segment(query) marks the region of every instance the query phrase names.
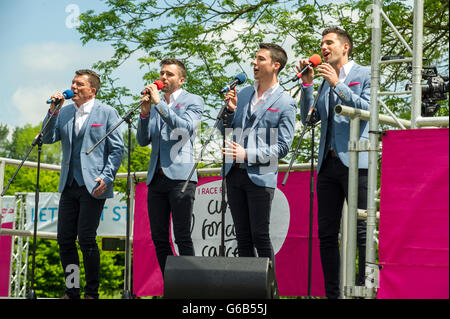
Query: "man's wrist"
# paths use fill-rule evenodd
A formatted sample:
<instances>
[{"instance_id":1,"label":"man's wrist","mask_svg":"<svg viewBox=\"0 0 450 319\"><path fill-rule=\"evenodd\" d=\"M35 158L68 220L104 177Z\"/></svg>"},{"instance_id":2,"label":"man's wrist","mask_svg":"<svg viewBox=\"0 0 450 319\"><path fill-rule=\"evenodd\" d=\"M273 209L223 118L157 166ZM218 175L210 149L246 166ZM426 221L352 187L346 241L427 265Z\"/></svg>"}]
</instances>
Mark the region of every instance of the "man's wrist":
<instances>
[{"instance_id":1,"label":"man's wrist","mask_svg":"<svg viewBox=\"0 0 450 319\"><path fill-rule=\"evenodd\" d=\"M53 116L54 116L58 115L60 110L54 111L52 111L51 107L49 110L49 114Z\"/></svg>"}]
</instances>

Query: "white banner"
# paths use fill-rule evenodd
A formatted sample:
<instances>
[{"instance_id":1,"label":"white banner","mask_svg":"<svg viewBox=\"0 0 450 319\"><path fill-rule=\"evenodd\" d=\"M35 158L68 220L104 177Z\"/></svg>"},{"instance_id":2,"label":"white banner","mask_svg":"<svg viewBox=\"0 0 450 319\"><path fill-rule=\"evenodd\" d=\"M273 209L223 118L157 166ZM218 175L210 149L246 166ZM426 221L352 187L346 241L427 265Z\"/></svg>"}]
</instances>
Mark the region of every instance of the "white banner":
<instances>
[{"instance_id":1,"label":"white banner","mask_svg":"<svg viewBox=\"0 0 450 319\"><path fill-rule=\"evenodd\" d=\"M126 232L126 210L127 210L125 194L114 192L114 198L106 200L102 213L99 227L97 231L97 236L125 236ZM59 205L60 193L40 193L39 198L39 205L38 222L37 227L39 231L56 233L57 229L58 209ZM34 193L27 194L26 209L27 222L25 226L26 230L34 230L34 219L35 197Z\"/></svg>"}]
</instances>

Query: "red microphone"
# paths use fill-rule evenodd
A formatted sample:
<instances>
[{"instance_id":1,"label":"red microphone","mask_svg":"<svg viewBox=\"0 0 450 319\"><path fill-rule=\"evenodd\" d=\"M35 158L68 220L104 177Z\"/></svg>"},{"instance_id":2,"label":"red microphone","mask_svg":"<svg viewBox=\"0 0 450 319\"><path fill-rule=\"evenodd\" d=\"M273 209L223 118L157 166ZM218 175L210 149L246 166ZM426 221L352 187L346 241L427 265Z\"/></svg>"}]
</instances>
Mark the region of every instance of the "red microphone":
<instances>
[{"instance_id":1,"label":"red microphone","mask_svg":"<svg viewBox=\"0 0 450 319\"><path fill-rule=\"evenodd\" d=\"M321 63L321 57L317 54L315 54L311 56L308 61L309 63L299 72L292 78L292 82L294 82L301 78L303 74L303 73L307 71L309 66L315 67Z\"/></svg>"},{"instance_id":2,"label":"red microphone","mask_svg":"<svg viewBox=\"0 0 450 319\"><path fill-rule=\"evenodd\" d=\"M157 80L154 82L152 83L156 85L158 90L161 90L164 86L163 82L161 80ZM145 88L141 93L141 95L143 95L147 94L147 90Z\"/></svg>"}]
</instances>

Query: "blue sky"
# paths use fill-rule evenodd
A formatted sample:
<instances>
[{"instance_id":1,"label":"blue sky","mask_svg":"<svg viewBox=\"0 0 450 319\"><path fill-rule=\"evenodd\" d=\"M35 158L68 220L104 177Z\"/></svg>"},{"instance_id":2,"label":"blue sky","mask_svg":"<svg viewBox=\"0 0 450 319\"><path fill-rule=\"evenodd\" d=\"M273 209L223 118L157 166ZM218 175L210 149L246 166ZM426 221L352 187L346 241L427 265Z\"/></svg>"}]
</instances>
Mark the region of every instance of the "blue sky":
<instances>
[{"instance_id":1,"label":"blue sky","mask_svg":"<svg viewBox=\"0 0 450 319\"><path fill-rule=\"evenodd\" d=\"M72 27L77 9L81 12L91 9L97 12L105 11L106 7L101 1L95 0L0 0L0 41L1 45L0 56L2 75L0 79L0 124L7 124L11 127L20 126L27 124L37 125L43 118L48 108L45 102L52 93L69 89L75 70L85 68L91 68L93 63L109 58L113 53L113 49L107 44L95 42L82 46L79 33ZM131 59L116 72L122 85L126 84L131 90L139 92L143 84L141 79L144 71L139 69L137 59Z\"/></svg>"}]
</instances>

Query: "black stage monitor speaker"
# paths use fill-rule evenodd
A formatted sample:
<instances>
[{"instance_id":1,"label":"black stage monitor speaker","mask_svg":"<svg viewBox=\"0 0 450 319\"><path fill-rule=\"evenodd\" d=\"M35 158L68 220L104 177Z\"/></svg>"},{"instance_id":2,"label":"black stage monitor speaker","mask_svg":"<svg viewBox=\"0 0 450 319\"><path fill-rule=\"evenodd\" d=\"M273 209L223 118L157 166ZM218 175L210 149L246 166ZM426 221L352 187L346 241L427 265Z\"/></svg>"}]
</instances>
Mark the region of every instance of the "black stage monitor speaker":
<instances>
[{"instance_id":1,"label":"black stage monitor speaker","mask_svg":"<svg viewBox=\"0 0 450 319\"><path fill-rule=\"evenodd\" d=\"M164 277L164 298L175 299L272 299L279 298L276 278L269 258L243 257L208 257L186 256L168 256L166 263Z\"/></svg>"}]
</instances>

